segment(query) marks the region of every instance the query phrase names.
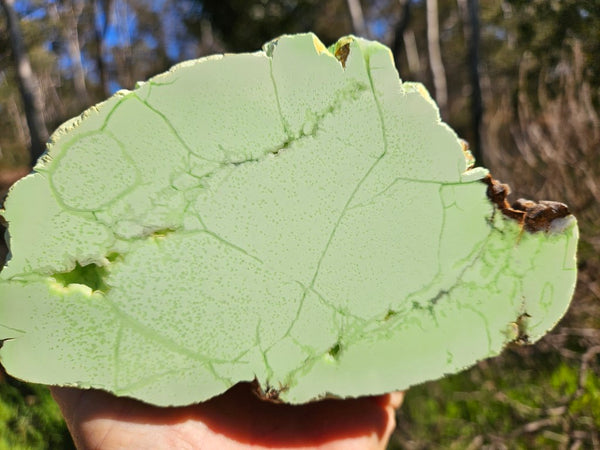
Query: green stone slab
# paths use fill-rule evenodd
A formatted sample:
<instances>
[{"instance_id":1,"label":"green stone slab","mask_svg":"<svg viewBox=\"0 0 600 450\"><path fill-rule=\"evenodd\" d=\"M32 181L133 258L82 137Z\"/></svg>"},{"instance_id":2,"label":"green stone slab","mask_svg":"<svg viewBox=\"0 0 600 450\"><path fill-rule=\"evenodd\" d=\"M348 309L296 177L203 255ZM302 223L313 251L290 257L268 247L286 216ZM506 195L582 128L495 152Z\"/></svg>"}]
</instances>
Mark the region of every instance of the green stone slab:
<instances>
[{"instance_id":1,"label":"green stone slab","mask_svg":"<svg viewBox=\"0 0 600 450\"><path fill-rule=\"evenodd\" d=\"M0 274L0 361L9 374L34 383L98 388L158 405L184 405L209 399L241 381L257 380L264 392L290 403L302 403L328 396L351 397L383 393L454 373L497 354L510 342L535 341L554 326L568 308L576 278L577 224L571 215L549 218L539 230L530 230L487 197L486 170L473 167L456 134L440 120L438 109L422 85L400 81L389 49L376 42L346 36L328 50L312 33L280 37L256 53L219 55L183 63L129 91L122 91L61 126L52 136L46 152L31 174L11 188L2 214L9 225L10 258Z\"/></svg>"}]
</instances>

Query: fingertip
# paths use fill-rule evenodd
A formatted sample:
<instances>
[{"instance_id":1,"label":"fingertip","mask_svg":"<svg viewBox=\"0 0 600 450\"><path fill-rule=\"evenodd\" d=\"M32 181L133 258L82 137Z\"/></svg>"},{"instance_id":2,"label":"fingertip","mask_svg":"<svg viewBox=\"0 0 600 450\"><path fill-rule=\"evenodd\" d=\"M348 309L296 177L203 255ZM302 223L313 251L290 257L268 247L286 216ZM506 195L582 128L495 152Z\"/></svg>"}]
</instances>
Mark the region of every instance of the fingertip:
<instances>
[{"instance_id":1,"label":"fingertip","mask_svg":"<svg viewBox=\"0 0 600 450\"><path fill-rule=\"evenodd\" d=\"M405 393L405 391L396 391L388 394L389 396L389 402L390 406L394 409L398 409L402 404L404 399Z\"/></svg>"}]
</instances>

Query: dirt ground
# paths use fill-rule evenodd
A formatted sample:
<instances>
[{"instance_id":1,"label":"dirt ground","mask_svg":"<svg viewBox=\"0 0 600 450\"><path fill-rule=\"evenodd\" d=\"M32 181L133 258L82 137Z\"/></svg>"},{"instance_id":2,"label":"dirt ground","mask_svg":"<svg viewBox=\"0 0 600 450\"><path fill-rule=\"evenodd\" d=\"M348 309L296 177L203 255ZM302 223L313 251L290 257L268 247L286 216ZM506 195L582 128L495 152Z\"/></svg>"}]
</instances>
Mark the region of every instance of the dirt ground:
<instances>
[{"instance_id":1,"label":"dirt ground","mask_svg":"<svg viewBox=\"0 0 600 450\"><path fill-rule=\"evenodd\" d=\"M3 198L9 187L16 182L16 181L31 171L28 167L20 167L22 168L6 169L0 169L0 198Z\"/></svg>"}]
</instances>

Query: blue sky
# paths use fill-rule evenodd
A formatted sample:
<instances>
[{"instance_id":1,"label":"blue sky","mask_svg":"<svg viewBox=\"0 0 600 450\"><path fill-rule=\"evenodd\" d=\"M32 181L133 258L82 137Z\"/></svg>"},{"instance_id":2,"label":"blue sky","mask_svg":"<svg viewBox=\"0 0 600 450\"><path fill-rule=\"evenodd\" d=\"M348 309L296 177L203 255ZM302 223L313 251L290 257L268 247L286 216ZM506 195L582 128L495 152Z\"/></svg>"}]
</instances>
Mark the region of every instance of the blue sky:
<instances>
[{"instance_id":1,"label":"blue sky","mask_svg":"<svg viewBox=\"0 0 600 450\"><path fill-rule=\"evenodd\" d=\"M113 61L111 48L122 46L129 46L132 41L139 38L143 39L146 46L151 49L157 48L158 42L156 37L148 33L141 35L139 30L137 16L125 0L114 0L109 23L104 36L105 52L103 56L106 63L110 65ZM163 23L166 40L166 51L169 58L175 62L188 55L182 55L181 51L183 47L179 41L175 28L182 23L174 7L165 8L165 0L150 0L146 3L153 11L163 13ZM15 4L15 10L23 20L35 21L45 19L48 14L47 10L48 4L57 3L56 0L42 2L34 0L17 0ZM95 57L82 53L83 64L88 76L93 80L96 76L96 66ZM69 70L71 62L66 52L62 52L59 45L58 50L63 53L59 56L59 63L64 72L64 77L69 77ZM106 18L103 11L99 9L96 13L96 27L103 30ZM109 87L112 93L122 88L115 80L109 80ZM46 44L48 50L52 51L56 49L49 40Z\"/></svg>"}]
</instances>

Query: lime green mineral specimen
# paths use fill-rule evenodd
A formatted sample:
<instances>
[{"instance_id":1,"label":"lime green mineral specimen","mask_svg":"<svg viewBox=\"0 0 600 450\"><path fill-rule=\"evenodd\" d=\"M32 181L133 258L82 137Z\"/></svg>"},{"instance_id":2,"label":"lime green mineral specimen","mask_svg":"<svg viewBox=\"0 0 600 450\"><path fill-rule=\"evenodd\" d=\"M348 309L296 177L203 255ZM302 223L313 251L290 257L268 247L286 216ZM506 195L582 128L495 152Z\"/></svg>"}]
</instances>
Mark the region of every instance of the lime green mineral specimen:
<instances>
[{"instance_id":1,"label":"lime green mineral specimen","mask_svg":"<svg viewBox=\"0 0 600 450\"><path fill-rule=\"evenodd\" d=\"M455 133L441 121L437 107L421 85L400 81L389 49L376 42L346 36L328 50L313 34L282 36L255 53L218 55L183 63L129 91L122 91L62 125L52 136L47 151L30 174L12 187L1 213L8 223L9 259L0 274L0 361L10 375L36 383L98 388L158 405L183 405L212 398L238 382L256 380L264 390L276 389L282 402L302 403L328 396L350 397L384 393L462 370L481 359L496 355L512 340L536 340L553 327L567 309L576 281L575 255L578 236L576 220L569 214L549 219L539 230L529 230L490 200L485 168L473 168Z\"/></svg>"}]
</instances>

